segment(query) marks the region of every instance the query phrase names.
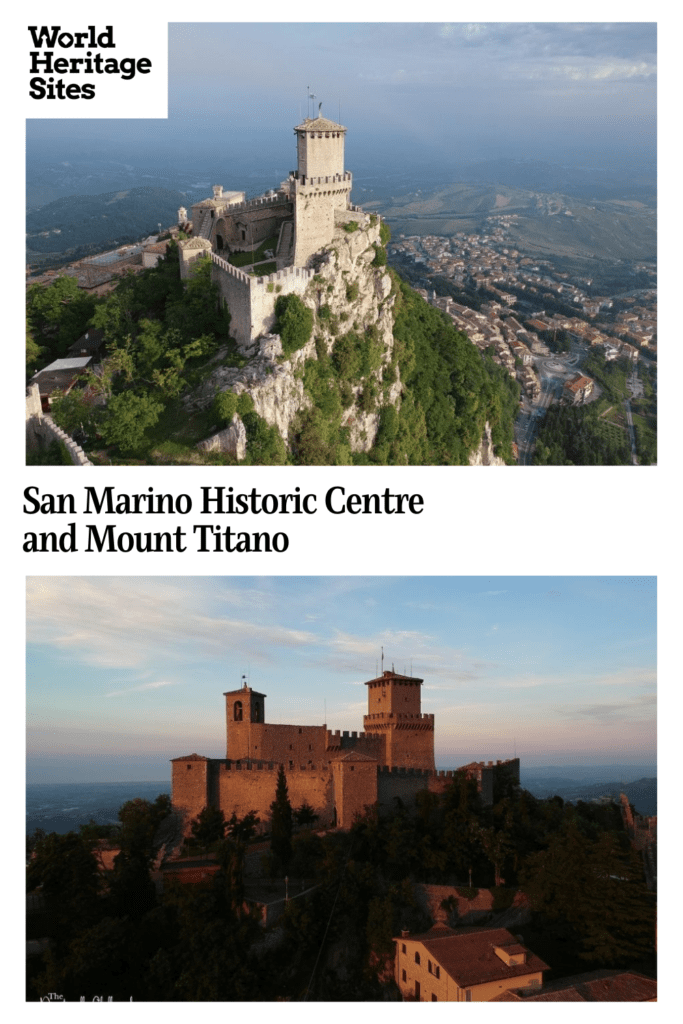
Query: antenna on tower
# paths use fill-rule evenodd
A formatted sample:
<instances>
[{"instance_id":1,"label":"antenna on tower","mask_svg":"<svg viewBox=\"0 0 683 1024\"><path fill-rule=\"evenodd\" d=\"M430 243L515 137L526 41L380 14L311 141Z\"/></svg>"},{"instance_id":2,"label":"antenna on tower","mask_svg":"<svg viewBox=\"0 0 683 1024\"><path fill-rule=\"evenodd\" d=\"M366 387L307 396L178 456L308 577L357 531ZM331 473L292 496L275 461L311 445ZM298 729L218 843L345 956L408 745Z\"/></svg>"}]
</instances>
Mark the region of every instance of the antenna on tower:
<instances>
[{"instance_id":1,"label":"antenna on tower","mask_svg":"<svg viewBox=\"0 0 683 1024\"><path fill-rule=\"evenodd\" d=\"M383 675L383 665L384 661L383 646L381 648L381 669Z\"/></svg>"}]
</instances>

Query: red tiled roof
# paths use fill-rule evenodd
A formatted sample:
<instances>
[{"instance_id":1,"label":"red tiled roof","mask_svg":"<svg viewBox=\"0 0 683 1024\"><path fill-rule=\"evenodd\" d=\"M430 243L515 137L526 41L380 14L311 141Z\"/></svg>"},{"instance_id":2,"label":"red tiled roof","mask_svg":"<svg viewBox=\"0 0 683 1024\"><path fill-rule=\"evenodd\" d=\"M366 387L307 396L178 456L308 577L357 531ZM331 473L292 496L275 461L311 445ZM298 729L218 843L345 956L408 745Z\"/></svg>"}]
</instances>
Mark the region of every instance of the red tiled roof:
<instances>
[{"instance_id":1,"label":"red tiled roof","mask_svg":"<svg viewBox=\"0 0 683 1024\"><path fill-rule=\"evenodd\" d=\"M496 980L513 978L541 972L548 969L548 965L533 953L527 950L527 962L507 966L494 951L494 947L515 945L515 937L506 929L460 929L456 932L450 929L441 928L421 936L408 936L410 940L419 940L438 964L450 975L460 988L468 987Z\"/></svg>"},{"instance_id":2,"label":"red tiled roof","mask_svg":"<svg viewBox=\"0 0 683 1024\"><path fill-rule=\"evenodd\" d=\"M495 997L493 1001L584 1001L588 1002L629 1001L649 1001L657 999L657 981L635 972L622 971L600 970L561 979L546 985L542 991L531 992L527 989L512 989Z\"/></svg>"}]
</instances>

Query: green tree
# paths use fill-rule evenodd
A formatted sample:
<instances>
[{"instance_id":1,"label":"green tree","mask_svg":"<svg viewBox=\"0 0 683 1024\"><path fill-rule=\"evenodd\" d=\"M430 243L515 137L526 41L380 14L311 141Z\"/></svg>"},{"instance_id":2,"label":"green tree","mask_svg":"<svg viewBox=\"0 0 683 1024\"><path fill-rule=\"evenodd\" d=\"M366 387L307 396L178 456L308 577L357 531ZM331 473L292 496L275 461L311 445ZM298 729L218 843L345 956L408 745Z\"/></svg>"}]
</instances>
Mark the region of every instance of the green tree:
<instances>
[{"instance_id":1,"label":"green tree","mask_svg":"<svg viewBox=\"0 0 683 1024\"><path fill-rule=\"evenodd\" d=\"M145 430L156 423L163 409L163 404L146 393L137 394L129 391L112 397L109 402L99 430L107 443L117 446L124 453L132 452L139 448L144 439Z\"/></svg>"},{"instance_id":2,"label":"green tree","mask_svg":"<svg viewBox=\"0 0 683 1024\"><path fill-rule=\"evenodd\" d=\"M301 827L313 823L318 820L319 816L307 801L304 801L300 807L294 811L294 815L297 825Z\"/></svg>"},{"instance_id":3,"label":"green tree","mask_svg":"<svg viewBox=\"0 0 683 1024\"><path fill-rule=\"evenodd\" d=\"M284 356L289 356L304 346L310 340L314 320L313 313L296 294L279 295L275 305L275 313L276 317L275 332L280 335Z\"/></svg>"},{"instance_id":4,"label":"green tree","mask_svg":"<svg viewBox=\"0 0 683 1024\"><path fill-rule=\"evenodd\" d=\"M136 798L123 804L118 812L120 827L119 835L122 851L130 857L138 858L148 863L153 861L155 855L154 836L159 825L171 812L171 798L166 794L160 794L153 802L140 798Z\"/></svg>"},{"instance_id":5,"label":"green tree","mask_svg":"<svg viewBox=\"0 0 683 1024\"><path fill-rule=\"evenodd\" d=\"M274 856L286 867L291 857L292 849L291 843L292 835L292 809L288 794L288 788L284 768L281 764L278 771L275 799L270 805L271 817L271 850Z\"/></svg>"},{"instance_id":6,"label":"green tree","mask_svg":"<svg viewBox=\"0 0 683 1024\"><path fill-rule=\"evenodd\" d=\"M642 880L642 870L629 848L622 845L626 838L615 833L602 833L597 840L588 839L582 832L576 815L572 810L560 831L552 834L547 849L528 857L522 871L521 882L531 901L533 911L540 916L544 929L578 949L580 957L599 966L627 966L636 958L652 955L655 939L655 905Z\"/></svg>"},{"instance_id":7,"label":"green tree","mask_svg":"<svg viewBox=\"0 0 683 1024\"><path fill-rule=\"evenodd\" d=\"M223 839L225 834L226 826L225 816L223 810L211 805L202 809L198 816L191 822L191 834L201 847L206 851L210 845Z\"/></svg>"},{"instance_id":8,"label":"green tree","mask_svg":"<svg viewBox=\"0 0 683 1024\"><path fill-rule=\"evenodd\" d=\"M70 832L64 835L53 833L39 837L34 846L34 855L27 868L27 891L32 891L41 885L50 923L50 935L57 954L78 931L88 927L97 918L98 900L102 882L97 861L89 842L75 832Z\"/></svg>"}]
</instances>

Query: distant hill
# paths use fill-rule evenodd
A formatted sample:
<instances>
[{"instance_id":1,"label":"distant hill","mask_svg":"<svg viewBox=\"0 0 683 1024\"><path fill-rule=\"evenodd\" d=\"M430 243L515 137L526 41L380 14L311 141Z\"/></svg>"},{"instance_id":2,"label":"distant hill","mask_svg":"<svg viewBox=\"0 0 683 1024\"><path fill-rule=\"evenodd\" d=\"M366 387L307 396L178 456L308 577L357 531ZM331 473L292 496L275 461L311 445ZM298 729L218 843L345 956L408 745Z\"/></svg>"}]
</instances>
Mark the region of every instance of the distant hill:
<instances>
[{"instance_id":1,"label":"distant hill","mask_svg":"<svg viewBox=\"0 0 683 1024\"><path fill-rule=\"evenodd\" d=\"M522 779L522 785L537 797L542 798L558 795L568 802L589 801L608 796L617 802L621 792L625 793L631 803L639 814L644 816L657 815L657 779L653 777L643 777L635 781L627 782L616 780L612 777L609 781L597 782L573 779L559 775L540 779L532 777Z\"/></svg>"},{"instance_id":2,"label":"distant hill","mask_svg":"<svg viewBox=\"0 0 683 1024\"><path fill-rule=\"evenodd\" d=\"M556 255L577 258L593 257L610 260L656 260L656 213L653 205L629 198L581 199L554 192L488 183L455 183L430 193L408 193L377 204L377 210L389 221L395 238L399 233L420 235L431 234L449 236L459 232L485 233L494 226L487 218L492 215L515 215L508 227L511 243L527 254Z\"/></svg>"},{"instance_id":3,"label":"distant hill","mask_svg":"<svg viewBox=\"0 0 683 1024\"><path fill-rule=\"evenodd\" d=\"M65 254L71 259L136 241L146 235L157 232L159 222L164 229L177 221L177 211L180 206L188 206L188 196L180 191L150 186L144 186L96 195L79 195L60 198L28 213L26 220L28 261L32 252L42 254Z\"/></svg>"}]
</instances>

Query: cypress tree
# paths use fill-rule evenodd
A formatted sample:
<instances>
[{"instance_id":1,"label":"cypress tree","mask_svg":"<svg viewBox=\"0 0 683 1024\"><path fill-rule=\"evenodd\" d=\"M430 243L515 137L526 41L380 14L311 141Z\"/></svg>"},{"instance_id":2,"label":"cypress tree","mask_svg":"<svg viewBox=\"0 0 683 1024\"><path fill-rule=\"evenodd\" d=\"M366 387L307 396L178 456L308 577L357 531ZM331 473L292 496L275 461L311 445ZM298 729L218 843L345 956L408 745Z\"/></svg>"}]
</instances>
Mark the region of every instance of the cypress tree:
<instances>
[{"instance_id":1,"label":"cypress tree","mask_svg":"<svg viewBox=\"0 0 683 1024\"><path fill-rule=\"evenodd\" d=\"M275 799L270 807L271 813L271 850L274 856L278 858L285 867L289 861L292 853L291 841L292 831L292 808L289 800L287 784L283 765L279 766Z\"/></svg>"}]
</instances>

